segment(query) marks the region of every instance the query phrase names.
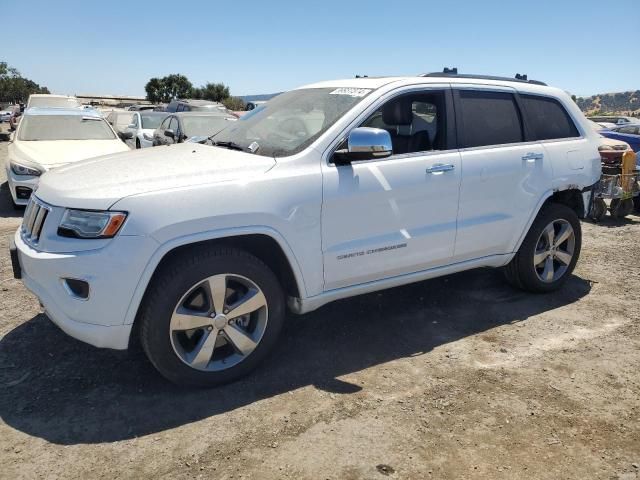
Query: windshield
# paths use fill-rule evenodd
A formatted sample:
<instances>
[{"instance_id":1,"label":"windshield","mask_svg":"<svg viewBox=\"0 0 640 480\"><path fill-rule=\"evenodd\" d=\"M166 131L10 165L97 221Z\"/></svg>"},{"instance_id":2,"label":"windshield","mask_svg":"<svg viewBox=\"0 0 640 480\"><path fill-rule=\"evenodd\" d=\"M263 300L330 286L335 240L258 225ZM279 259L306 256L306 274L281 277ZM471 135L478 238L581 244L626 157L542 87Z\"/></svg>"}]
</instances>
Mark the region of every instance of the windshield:
<instances>
[{"instance_id":1,"label":"windshield","mask_svg":"<svg viewBox=\"0 0 640 480\"><path fill-rule=\"evenodd\" d=\"M236 118L213 115L192 116L190 115L182 117L182 121L184 130L184 134L188 137L201 136L209 136L214 135L233 123Z\"/></svg>"},{"instance_id":2,"label":"windshield","mask_svg":"<svg viewBox=\"0 0 640 480\"><path fill-rule=\"evenodd\" d=\"M19 140L30 141L71 140L110 140L116 138L104 119L98 117L94 117L77 115L28 115L23 118L20 127Z\"/></svg>"},{"instance_id":3,"label":"windshield","mask_svg":"<svg viewBox=\"0 0 640 480\"><path fill-rule=\"evenodd\" d=\"M264 156L282 157L295 154L306 148L348 111L370 93L371 89L339 88L318 88L294 90L275 97L265 104L260 110L256 109L213 137L213 142L232 142L243 149Z\"/></svg>"},{"instance_id":4,"label":"windshield","mask_svg":"<svg viewBox=\"0 0 640 480\"><path fill-rule=\"evenodd\" d=\"M153 115L145 114L141 114L142 124L142 129L155 129L159 127L161 123L166 117L166 115L156 115L158 114Z\"/></svg>"}]
</instances>

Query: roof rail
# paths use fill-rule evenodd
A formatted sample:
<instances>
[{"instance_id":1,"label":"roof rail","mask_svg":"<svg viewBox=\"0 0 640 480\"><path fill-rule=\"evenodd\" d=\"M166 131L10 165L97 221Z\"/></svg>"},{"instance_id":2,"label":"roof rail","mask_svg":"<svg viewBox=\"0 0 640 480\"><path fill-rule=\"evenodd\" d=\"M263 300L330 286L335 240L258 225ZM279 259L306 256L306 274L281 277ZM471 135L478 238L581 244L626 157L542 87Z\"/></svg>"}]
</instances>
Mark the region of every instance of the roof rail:
<instances>
[{"instance_id":1,"label":"roof rail","mask_svg":"<svg viewBox=\"0 0 640 480\"><path fill-rule=\"evenodd\" d=\"M518 73L513 77L506 77L485 75L469 74L459 74L456 67L451 68L445 67L442 72L427 73L418 75L422 77L443 77L450 78L471 79L492 80L501 81L518 82L546 86L546 83L536 80L529 80L527 75Z\"/></svg>"}]
</instances>

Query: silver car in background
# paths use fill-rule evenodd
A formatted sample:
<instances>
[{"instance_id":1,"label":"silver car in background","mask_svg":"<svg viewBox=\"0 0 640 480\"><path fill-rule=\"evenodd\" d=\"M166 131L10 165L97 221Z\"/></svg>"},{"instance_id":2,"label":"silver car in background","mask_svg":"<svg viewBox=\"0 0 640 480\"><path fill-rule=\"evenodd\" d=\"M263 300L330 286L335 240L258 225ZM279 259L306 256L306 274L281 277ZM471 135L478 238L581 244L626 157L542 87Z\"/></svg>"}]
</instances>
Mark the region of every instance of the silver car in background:
<instances>
[{"instance_id":1,"label":"silver car in background","mask_svg":"<svg viewBox=\"0 0 640 480\"><path fill-rule=\"evenodd\" d=\"M122 132L120 136L126 144L133 148L139 149L153 146L154 131L159 127L163 120L167 117L168 113L164 112L146 111L125 112L131 115L130 122ZM120 113L117 118L121 118Z\"/></svg>"}]
</instances>

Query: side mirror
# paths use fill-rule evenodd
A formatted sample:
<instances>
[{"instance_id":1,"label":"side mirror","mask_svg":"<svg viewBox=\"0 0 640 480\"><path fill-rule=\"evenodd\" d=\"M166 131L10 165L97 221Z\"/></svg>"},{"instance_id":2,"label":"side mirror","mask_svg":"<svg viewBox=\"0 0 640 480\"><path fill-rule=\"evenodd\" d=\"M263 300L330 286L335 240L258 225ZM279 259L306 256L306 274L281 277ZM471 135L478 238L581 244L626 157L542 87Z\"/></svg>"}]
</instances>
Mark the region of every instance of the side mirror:
<instances>
[{"instance_id":1,"label":"side mirror","mask_svg":"<svg viewBox=\"0 0 640 480\"><path fill-rule=\"evenodd\" d=\"M170 138L175 139L175 134L173 130L171 129L167 129L164 131L164 135Z\"/></svg>"},{"instance_id":2,"label":"side mirror","mask_svg":"<svg viewBox=\"0 0 640 480\"><path fill-rule=\"evenodd\" d=\"M338 165L351 163L352 161L378 159L385 158L391 156L393 152L391 137L388 131L382 129L365 127L359 127L352 130L349 134L347 141L347 148L335 151L333 155L333 162Z\"/></svg>"},{"instance_id":3,"label":"side mirror","mask_svg":"<svg viewBox=\"0 0 640 480\"><path fill-rule=\"evenodd\" d=\"M129 131L123 131L125 132L120 132L120 135L121 139L126 140L132 139L134 136L133 132Z\"/></svg>"},{"instance_id":4,"label":"side mirror","mask_svg":"<svg viewBox=\"0 0 640 480\"><path fill-rule=\"evenodd\" d=\"M133 129L137 129L136 125L132 123L128 125L127 128Z\"/></svg>"}]
</instances>

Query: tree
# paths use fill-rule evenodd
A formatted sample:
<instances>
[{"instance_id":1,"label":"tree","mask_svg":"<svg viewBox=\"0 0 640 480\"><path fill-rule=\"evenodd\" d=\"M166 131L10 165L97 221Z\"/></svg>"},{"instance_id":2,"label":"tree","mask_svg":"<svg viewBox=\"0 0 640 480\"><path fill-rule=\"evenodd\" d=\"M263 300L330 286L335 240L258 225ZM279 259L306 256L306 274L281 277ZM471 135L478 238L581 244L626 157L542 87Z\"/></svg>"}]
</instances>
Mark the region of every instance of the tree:
<instances>
[{"instance_id":1,"label":"tree","mask_svg":"<svg viewBox=\"0 0 640 480\"><path fill-rule=\"evenodd\" d=\"M149 80L145 86L146 96L149 101L153 103L160 103L162 96L162 83L160 79L154 77Z\"/></svg>"},{"instance_id":2,"label":"tree","mask_svg":"<svg viewBox=\"0 0 640 480\"><path fill-rule=\"evenodd\" d=\"M50 93L46 87L42 87L33 81L29 79L22 77L18 70L10 66L5 62L0 62L0 102L7 102L22 103L26 102L29 96L34 93Z\"/></svg>"},{"instance_id":3,"label":"tree","mask_svg":"<svg viewBox=\"0 0 640 480\"><path fill-rule=\"evenodd\" d=\"M246 107L245 101L238 97L230 96L222 101L227 109L235 111L244 111Z\"/></svg>"},{"instance_id":4,"label":"tree","mask_svg":"<svg viewBox=\"0 0 640 480\"><path fill-rule=\"evenodd\" d=\"M226 86L222 83L208 83L200 88L201 98L205 100L220 102L230 97L229 87Z\"/></svg>"},{"instance_id":5,"label":"tree","mask_svg":"<svg viewBox=\"0 0 640 480\"><path fill-rule=\"evenodd\" d=\"M156 103L167 103L177 98L186 98L190 96L193 86L186 76L179 74L173 74L160 78L151 78L144 87L147 95L147 100Z\"/></svg>"}]
</instances>

